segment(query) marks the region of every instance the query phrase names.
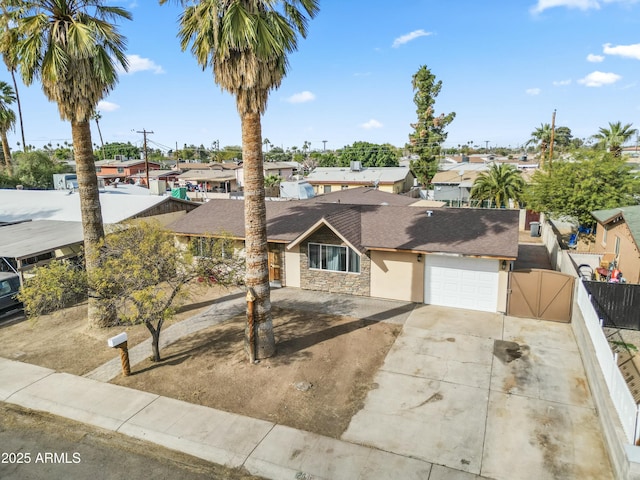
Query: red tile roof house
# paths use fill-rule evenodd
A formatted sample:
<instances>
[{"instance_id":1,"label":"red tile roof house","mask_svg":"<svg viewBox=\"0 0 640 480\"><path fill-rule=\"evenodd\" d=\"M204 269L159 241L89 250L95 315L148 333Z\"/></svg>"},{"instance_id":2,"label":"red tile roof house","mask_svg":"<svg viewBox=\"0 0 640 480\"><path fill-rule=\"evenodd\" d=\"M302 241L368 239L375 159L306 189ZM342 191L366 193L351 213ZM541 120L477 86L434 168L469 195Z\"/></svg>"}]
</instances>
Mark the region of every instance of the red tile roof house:
<instances>
[{"instance_id":1,"label":"red tile roof house","mask_svg":"<svg viewBox=\"0 0 640 480\"><path fill-rule=\"evenodd\" d=\"M493 312L505 312L509 269L518 252L518 211L503 209L431 209L400 204L396 199L407 198L381 192L367 196L368 189L360 189L359 194L343 196L335 203L326 195L303 201L267 202L267 231L269 247L270 280L277 284L305 289L376 297ZM239 200L211 200L169 226L183 245L202 237L216 237L225 233L237 239L241 249L244 238L244 202ZM388 203L380 196L388 194Z\"/></svg>"}]
</instances>

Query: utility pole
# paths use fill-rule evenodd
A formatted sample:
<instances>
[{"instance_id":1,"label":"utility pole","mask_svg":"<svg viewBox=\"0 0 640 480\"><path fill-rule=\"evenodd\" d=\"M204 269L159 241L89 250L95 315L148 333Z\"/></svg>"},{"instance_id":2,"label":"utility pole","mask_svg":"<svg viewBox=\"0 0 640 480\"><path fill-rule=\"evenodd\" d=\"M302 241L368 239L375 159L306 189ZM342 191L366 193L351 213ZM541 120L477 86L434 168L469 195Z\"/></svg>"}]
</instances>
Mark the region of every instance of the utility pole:
<instances>
[{"instance_id":1,"label":"utility pole","mask_svg":"<svg viewBox=\"0 0 640 480\"><path fill-rule=\"evenodd\" d=\"M550 142L549 155L549 168L551 168L553 154L555 135L555 127L556 109L554 109L552 117L551 130Z\"/></svg>"},{"instance_id":2,"label":"utility pole","mask_svg":"<svg viewBox=\"0 0 640 480\"><path fill-rule=\"evenodd\" d=\"M489 141L485 141L486 146L485 147L485 152L488 153L488 145Z\"/></svg>"},{"instance_id":3,"label":"utility pole","mask_svg":"<svg viewBox=\"0 0 640 480\"><path fill-rule=\"evenodd\" d=\"M325 140L324 140L322 141L323 145L323 152L326 151L326 143L329 141Z\"/></svg>"},{"instance_id":4,"label":"utility pole","mask_svg":"<svg viewBox=\"0 0 640 480\"><path fill-rule=\"evenodd\" d=\"M144 141L143 142L143 148L145 164L146 178L146 187L150 190L149 173L148 157L147 146L147 134L152 134L155 132L151 131L147 131L144 129L141 131L137 131L137 133L142 133Z\"/></svg>"}]
</instances>

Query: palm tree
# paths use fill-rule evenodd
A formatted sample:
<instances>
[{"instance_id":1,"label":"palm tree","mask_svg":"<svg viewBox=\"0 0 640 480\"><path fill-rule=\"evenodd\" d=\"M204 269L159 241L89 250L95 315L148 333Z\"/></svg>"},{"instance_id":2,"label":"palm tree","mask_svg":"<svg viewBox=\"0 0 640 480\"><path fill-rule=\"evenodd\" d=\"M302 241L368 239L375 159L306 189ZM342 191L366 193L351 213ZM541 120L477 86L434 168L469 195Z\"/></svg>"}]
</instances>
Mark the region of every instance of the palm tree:
<instances>
[{"instance_id":1,"label":"palm tree","mask_svg":"<svg viewBox=\"0 0 640 480\"><path fill-rule=\"evenodd\" d=\"M106 155L104 147L104 143L100 127L99 121L102 117L99 111L96 111L92 114L91 119L95 121L98 131L101 143L101 148L103 160L107 159L106 158L105 154Z\"/></svg>"},{"instance_id":2,"label":"palm tree","mask_svg":"<svg viewBox=\"0 0 640 480\"><path fill-rule=\"evenodd\" d=\"M487 172L480 173L474 182L470 193L471 199L482 201L487 200L491 203L495 203L495 207L503 207L507 206L510 199L516 202L520 201L522 197L525 183L519 170L513 166L508 164L493 164Z\"/></svg>"},{"instance_id":3,"label":"palm tree","mask_svg":"<svg viewBox=\"0 0 640 480\"><path fill-rule=\"evenodd\" d=\"M599 132L592 137L598 141L597 145L601 147L606 148L612 153L614 157L620 157L622 153L622 145L630 139L633 135L637 134L638 130L633 128L631 124L622 125L621 122L617 122L613 123L609 122L609 128L600 127Z\"/></svg>"},{"instance_id":4,"label":"palm tree","mask_svg":"<svg viewBox=\"0 0 640 480\"><path fill-rule=\"evenodd\" d=\"M85 250L85 262L88 274L100 263L99 246L104 236L104 231L91 138L90 121L99 101L113 89L118 80L116 64L127 70L128 64L124 53L125 38L121 36L113 22L123 19L131 19L130 13L120 7L104 6L102 0L21 0L11 11L20 35L18 46L18 63L25 84L30 85L38 78L48 99L57 103L61 119L70 121L78 181ZM89 325L94 326L104 325L109 319L110 312L102 311L99 303L90 290L89 295Z\"/></svg>"},{"instance_id":5,"label":"palm tree","mask_svg":"<svg viewBox=\"0 0 640 480\"><path fill-rule=\"evenodd\" d=\"M270 140L267 138L265 138L262 143L265 147L266 151L267 154L269 151L269 147L271 144Z\"/></svg>"},{"instance_id":6,"label":"palm tree","mask_svg":"<svg viewBox=\"0 0 640 480\"><path fill-rule=\"evenodd\" d=\"M270 91L279 87L288 69L287 54L297 49L298 35L306 38L308 18L314 17L318 10L319 0L181 0L186 9L181 13L179 36L182 49L186 50L189 46L199 65L205 68L212 66L215 83L235 97L237 109L241 119L244 173L246 273L245 283L255 294L256 358L266 358L275 354L275 342L272 323L268 267L268 252L262 147L261 116L265 112ZM162 5L169 0L159 0Z\"/></svg>"},{"instance_id":7,"label":"palm tree","mask_svg":"<svg viewBox=\"0 0 640 480\"><path fill-rule=\"evenodd\" d=\"M6 172L8 176L12 176L12 166L10 149L7 137L7 132L13 128L15 124L16 118L15 114L9 107L16 99L14 92L10 85L3 81L0 81L0 135L5 163Z\"/></svg>"},{"instance_id":8,"label":"palm tree","mask_svg":"<svg viewBox=\"0 0 640 480\"><path fill-rule=\"evenodd\" d=\"M550 144L551 140L551 134L552 130L550 124L541 124L541 126L537 128L531 134L531 139L525 144L528 145L533 143L539 146L540 150L541 166L544 165L544 160L546 151Z\"/></svg>"},{"instance_id":9,"label":"palm tree","mask_svg":"<svg viewBox=\"0 0 640 480\"><path fill-rule=\"evenodd\" d=\"M18 60L17 57L17 48L19 37L17 29L13 27L7 6L3 4L0 8L0 53L7 68L11 75L17 103L20 126L22 145L26 145L21 104L15 73L17 69Z\"/></svg>"}]
</instances>

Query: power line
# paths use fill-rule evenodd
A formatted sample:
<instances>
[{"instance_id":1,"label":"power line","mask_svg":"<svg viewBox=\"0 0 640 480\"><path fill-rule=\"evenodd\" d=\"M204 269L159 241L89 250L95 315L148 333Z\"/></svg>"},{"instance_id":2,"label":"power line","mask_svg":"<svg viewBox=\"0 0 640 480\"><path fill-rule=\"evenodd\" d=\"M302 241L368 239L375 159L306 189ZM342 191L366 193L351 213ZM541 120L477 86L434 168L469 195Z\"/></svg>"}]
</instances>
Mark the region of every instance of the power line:
<instances>
[{"instance_id":1,"label":"power line","mask_svg":"<svg viewBox=\"0 0 640 480\"><path fill-rule=\"evenodd\" d=\"M152 134L155 132L151 131L146 131L146 129L141 130L143 131L138 131L135 133L142 133L143 135L144 143L143 147L145 164L146 176L146 186L149 190L150 187L149 178L149 166L148 162L147 141L147 134Z\"/></svg>"}]
</instances>

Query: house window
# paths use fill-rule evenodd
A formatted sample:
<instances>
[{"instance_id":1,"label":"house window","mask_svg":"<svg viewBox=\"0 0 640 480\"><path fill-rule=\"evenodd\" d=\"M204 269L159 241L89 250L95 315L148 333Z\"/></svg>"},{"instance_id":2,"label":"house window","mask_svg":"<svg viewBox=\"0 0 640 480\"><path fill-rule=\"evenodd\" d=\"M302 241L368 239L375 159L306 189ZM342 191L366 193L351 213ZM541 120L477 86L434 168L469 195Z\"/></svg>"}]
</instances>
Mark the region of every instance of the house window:
<instances>
[{"instance_id":1,"label":"house window","mask_svg":"<svg viewBox=\"0 0 640 480\"><path fill-rule=\"evenodd\" d=\"M605 246L606 246L607 240L607 235L608 231L605 226L604 230L603 228L603 232L602 245Z\"/></svg>"},{"instance_id":2,"label":"house window","mask_svg":"<svg viewBox=\"0 0 640 480\"><path fill-rule=\"evenodd\" d=\"M616 236L615 243L615 252L616 258L619 254L620 250L620 237Z\"/></svg>"},{"instance_id":3,"label":"house window","mask_svg":"<svg viewBox=\"0 0 640 480\"><path fill-rule=\"evenodd\" d=\"M326 193L330 193L331 191L331 185L324 185L324 191L325 195Z\"/></svg>"},{"instance_id":4,"label":"house window","mask_svg":"<svg viewBox=\"0 0 640 480\"><path fill-rule=\"evenodd\" d=\"M349 186L347 185L341 185L341 190L345 190L349 189Z\"/></svg>"},{"instance_id":5,"label":"house window","mask_svg":"<svg viewBox=\"0 0 640 480\"><path fill-rule=\"evenodd\" d=\"M122 167L117 167L117 173L124 173L124 168Z\"/></svg>"},{"instance_id":6,"label":"house window","mask_svg":"<svg viewBox=\"0 0 640 480\"><path fill-rule=\"evenodd\" d=\"M96 167L96 173L100 173L101 171L101 167L97 166Z\"/></svg>"},{"instance_id":7,"label":"house window","mask_svg":"<svg viewBox=\"0 0 640 480\"><path fill-rule=\"evenodd\" d=\"M309 268L323 270L339 272L360 273L360 256L352 249L345 246L310 243L308 246Z\"/></svg>"}]
</instances>

